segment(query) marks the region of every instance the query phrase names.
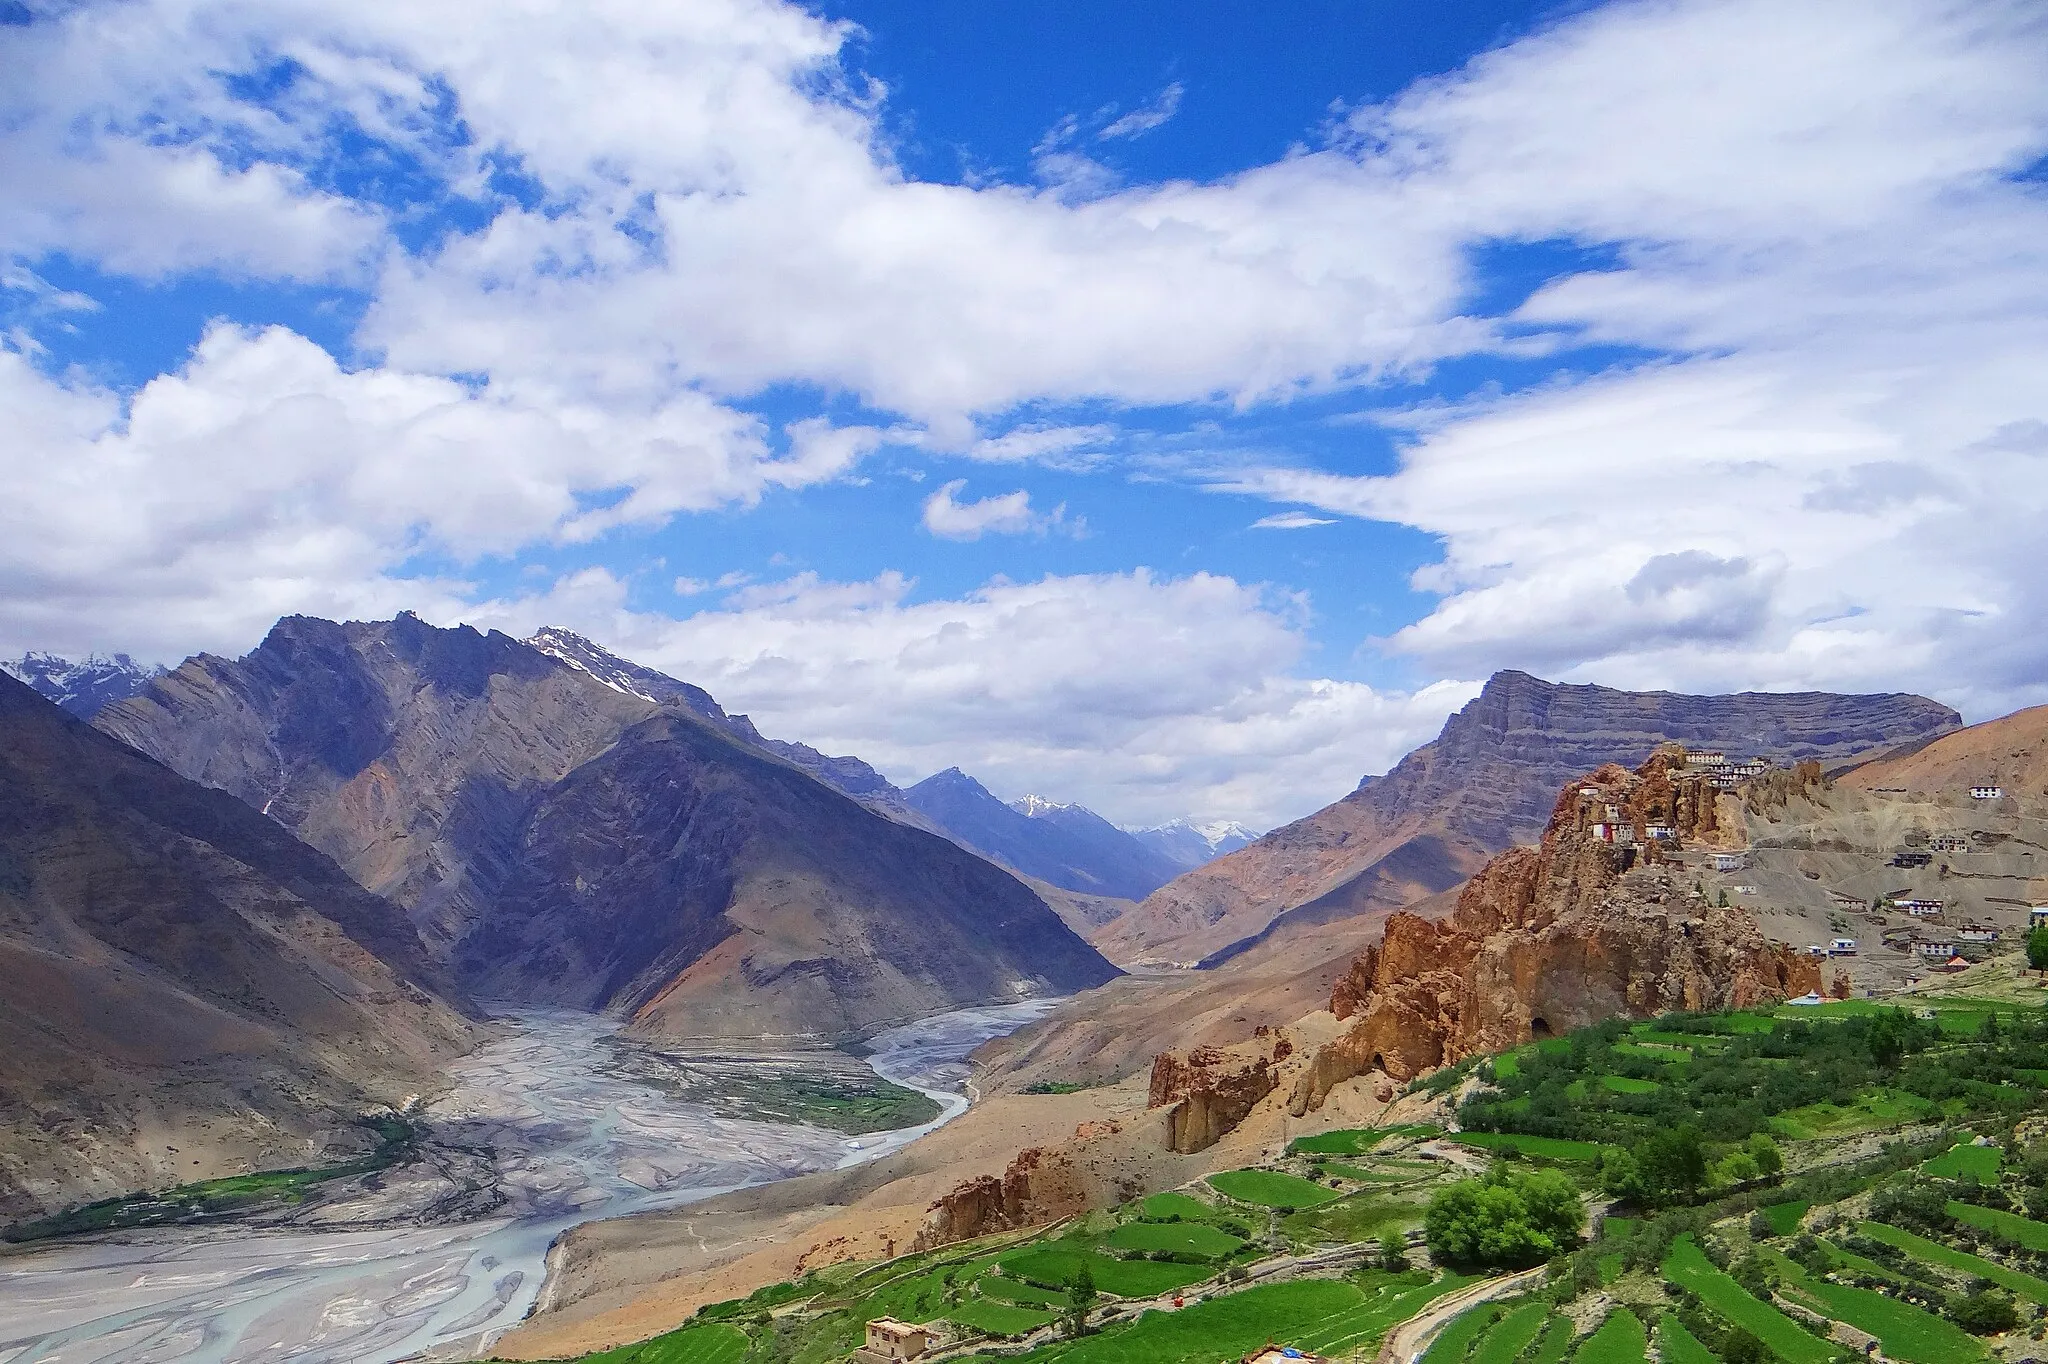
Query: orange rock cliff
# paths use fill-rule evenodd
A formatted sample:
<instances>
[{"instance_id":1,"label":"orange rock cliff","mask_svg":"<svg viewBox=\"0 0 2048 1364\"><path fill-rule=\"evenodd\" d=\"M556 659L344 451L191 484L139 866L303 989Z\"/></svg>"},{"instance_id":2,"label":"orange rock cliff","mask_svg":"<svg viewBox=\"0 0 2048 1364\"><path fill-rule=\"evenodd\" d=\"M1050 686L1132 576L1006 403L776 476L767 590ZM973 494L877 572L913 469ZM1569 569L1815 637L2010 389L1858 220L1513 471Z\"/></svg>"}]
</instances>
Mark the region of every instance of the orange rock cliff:
<instances>
[{"instance_id":1,"label":"orange rock cliff","mask_svg":"<svg viewBox=\"0 0 2048 1364\"><path fill-rule=\"evenodd\" d=\"M1439 923L1403 912L1390 918L1382 942L1361 954L1333 990L1331 1012L1354 1023L1344 1035L1321 1049L1296 1080L1289 1107L1297 1116L1318 1109L1334 1085L1373 1070L1403 1081L1468 1056L1502 1050L1541 1036L1560 1034L1617 1015L1646 1016L1670 1010L1739 1007L1820 988L1818 964L1764 940L1753 917L1740 908L1711 906L1693 895L1651 832L1668 829L1679 841L1712 842L1723 834L1715 789L1705 777L1686 772L1682 750L1662 747L1634 772L1610 764L1564 788L1538 848L1518 848L1496 857L1469 881L1450 916Z\"/></svg>"}]
</instances>

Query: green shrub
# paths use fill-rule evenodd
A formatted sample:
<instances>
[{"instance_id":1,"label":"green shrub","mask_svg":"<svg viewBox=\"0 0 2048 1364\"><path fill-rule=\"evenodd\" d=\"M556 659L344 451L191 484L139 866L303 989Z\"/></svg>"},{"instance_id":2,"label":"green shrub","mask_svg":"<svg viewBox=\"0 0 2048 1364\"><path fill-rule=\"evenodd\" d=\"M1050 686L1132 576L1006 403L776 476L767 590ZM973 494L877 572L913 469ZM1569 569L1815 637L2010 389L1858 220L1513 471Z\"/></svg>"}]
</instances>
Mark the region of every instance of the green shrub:
<instances>
[{"instance_id":1,"label":"green shrub","mask_svg":"<svg viewBox=\"0 0 2048 1364\"><path fill-rule=\"evenodd\" d=\"M1497 1165L1484 1179L1459 1181L1438 1191L1429 1204L1425 1225L1429 1248L1438 1262L1465 1267L1522 1267L1539 1263L1576 1243L1584 1219L1575 1184L1559 1172L1546 1170L1511 1170Z\"/></svg>"}]
</instances>

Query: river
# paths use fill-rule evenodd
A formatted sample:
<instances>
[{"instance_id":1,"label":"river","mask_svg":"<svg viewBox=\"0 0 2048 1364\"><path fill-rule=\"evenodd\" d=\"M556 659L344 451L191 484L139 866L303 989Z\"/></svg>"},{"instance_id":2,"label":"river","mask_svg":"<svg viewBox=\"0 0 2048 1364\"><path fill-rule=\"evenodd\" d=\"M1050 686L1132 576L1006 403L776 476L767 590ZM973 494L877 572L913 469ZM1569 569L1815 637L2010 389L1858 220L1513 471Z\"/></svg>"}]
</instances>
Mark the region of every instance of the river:
<instances>
[{"instance_id":1,"label":"river","mask_svg":"<svg viewBox=\"0 0 2048 1364\"><path fill-rule=\"evenodd\" d=\"M555 1010L510 1014L508 1033L455 1065L452 1088L428 1108L425 1119L440 1140L494 1149L505 1202L486 1217L453 1225L258 1229L227 1226L126 1233L0 1257L0 1364L232 1364L277 1360L340 1364L474 1357L527 1314L539 1293L547 1248L559 1234L585 1221L680 1205L737 1188L877 1159L965 1111L966 1054L1044 1014L1051 1000L948 1012L871 1038L870 1065L887 1080L922 1090L943 1106L940 1117L921 1126L852 1139L820 1128L728 1118L617 1073L607 1042L616 1020ZM403 1202L403 1172L380 1197Z\"/></svg>"}]
</instances>

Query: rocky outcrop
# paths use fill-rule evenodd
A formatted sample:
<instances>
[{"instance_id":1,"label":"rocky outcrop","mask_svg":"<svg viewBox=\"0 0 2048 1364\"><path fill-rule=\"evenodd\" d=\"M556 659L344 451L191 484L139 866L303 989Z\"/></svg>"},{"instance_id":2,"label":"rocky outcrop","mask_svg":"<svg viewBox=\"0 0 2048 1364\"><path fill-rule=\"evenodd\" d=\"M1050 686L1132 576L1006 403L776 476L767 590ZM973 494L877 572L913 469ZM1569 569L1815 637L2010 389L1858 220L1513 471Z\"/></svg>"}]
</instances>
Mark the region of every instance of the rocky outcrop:
<instances>
[{"instance_id":1,"label":"rocky outcrop","mask_svg":"<svg viewBox=\"0 0 2048 1364\"><path fill-rule=\"evenodd\" d=\"M315 1165L361 1153L375 1142L355 1121L367 1108L400 1104L431 1086L445 1063L481 1039L399 908L365 891L331 860L233 797L189 781L81 722L11 678L0 676L0 1221L144 1187L163 1187L266 1167Z\"/></svg>"},{"instance_id":2,"label":"rocky outcrop","mask_svg":"<svg viewBox=\"0 0 2048 1364\"><path fill-rule=\"evenodd\" d=\"M1286 1034L1259 1027L1246 1056L1244 1047L1199 1046L1188 1051L1159 1053L1154 1059L1148 1090L1148 1109L1165 1108L1166 1144L1174 1152L1191 1153L1207 1149L1236 1127L1279 1083L1278 1066L1293 1054L1293 1044Z\"/></svg>"},{"instance_id":3,"label":"rocky outcrop","mask_svg":"<svg viewBox=\"0 0 2048 1364\"><path fill-rule=\"evenodd\" d=\"M703 692L551 631L547 651L495 632L435 628L408 614L383 623L282 619L258 649L239 661L201 655L94 722L184 775L232 793L339 861L360 883L405 907L434 954L484 997L630 1012L635 1031L668 1037L836 1036L940 1009L1087 988L1116 973L1017 878L938 835L879 815L753 740Z\"/></svg>"},{"instance_id":4,"label":"rocky outcrop","mask_svg":"<svg viewBox=\"0 0 2048 1364\"><path fill-rule=\"evenodd\" d=\"M1820 988L1818 965L1764 940L1752 916L1738 908L1717 908L1692 894L1664 856L1665 844L1646 837L1651 826L1672 827L1683 842L1712 844L1721 833L1723 797L1702 777L1686 774L1679 751L1666 748L1634 772L1612 764L1568 785L1556 801L1540 847L1514 849L1494 859L1466 886L1449 918L1439 922L1404 913L1391 917L1382 941L1359 956L1332 992L1331 1011L1352 1024L1345 1034L1319 1051L1295 1084L1289 1105L1297 1115L1318 1108L1333 1086L1373 1070L1402 1081L1474 1054L1493 1052L1619 1015L1646 1016L1666 1011L1742 1007Z\"/></svg>"},{"instance_id":5,"label":"rocky outcrop","mask_svg":"<svg viewBox=\"0 0 2048 1364\"><path fill-rule=\"evenodd\" d=\"M924 1223L913 1242L912 1253L1051 1220L1050 1216L1037 1213L1032 1202L1032 1176L1047 1159L1046 1149L1034 1146L1019 1152L1001 1176L983 1175L964 1181L929 1206Z\"/></svg>"},{"instance_id":6,"label":"rocky outcrop","mask_svg":"<svg viewBox=\"0 0 2048 1364\"><path fill-rule=\"evenodd\" d=\"M1410 754L1385 776L1367 778L1344 799L1170 882L1092 939L1117 961L1164 959L1212 964L1267 934L1404 905L1457 885L1498 852L1534 839L1543 829L1555 790L1574 775L1607 763L1640 764L1661 743L1672 741L1788 763L1811 758L1829 767L1944 734L1961 724L1954 710L1918 696L1779 693L1700 696L1554 684L1511 670L1490 678L1481 695L1449 719L1438 739Z\"/></svg>"}]
</instances>

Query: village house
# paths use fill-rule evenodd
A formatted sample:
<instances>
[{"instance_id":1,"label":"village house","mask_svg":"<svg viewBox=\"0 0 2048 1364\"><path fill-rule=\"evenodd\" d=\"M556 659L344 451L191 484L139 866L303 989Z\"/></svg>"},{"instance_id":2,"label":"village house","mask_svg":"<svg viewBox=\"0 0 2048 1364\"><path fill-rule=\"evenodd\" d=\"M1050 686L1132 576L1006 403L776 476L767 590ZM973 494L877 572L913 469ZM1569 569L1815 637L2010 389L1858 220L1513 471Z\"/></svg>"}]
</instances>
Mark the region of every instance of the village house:
<instances>
[{"instance_id":1,"label":"village house","mask_svg":"<svg viewBox=\"0 0 2048 1364\"><path fill-rule=\"evenodd\" d=\"M1991 800L2002 799L2005 793L2001 787L1994 785L1978 785L1970 788L1970 794L1973 799L1980 800Z\"/></svg>"},{"instance_id":2,"label":"village house","mask_svg":"<svg viewBox=\"0 0 2048 1364\"><path fill-rule=\"evenodd\" d=\"M1981 945L1989 945L1997 943L2001 937L1998 929L1978 926L1972 926L1956 930L1954 936L1958 943Z\"/></svg>"},{"instance_id":3,"label":"village house","mask_svg":"<svg viewBox=\"0 0 2048 1364\"><path fill-rule=\"evenodd\" d=\"M1929 852L1907 850L1896 853L1891 860L1891 866L1901 868L1914 868L1927 866L1933 861L1932 856Z\"/></svg>"},{"instance_id":4,"label":"village house","mask_svg":"<svg viewBox=\"0 0 2048 1364\"><path fill-rule=\"evenodd\" d=\"M1677 832L1674 826L1663 824L1651 823L1646 826L1646 837L1651 840L1662 841L1674 841L1677 837Z\"/></svg>"},{"instance_id":5,"label":"village house","mask_svg":"<svg viewBox=\"0 0 2048 1364\"><path fill-rule=\"evenodd\" d=\"M1945 901L1916 898L1901 898L1895 897L1890 902L1893 907L1915 918L1925 919L1943 917L1945 909Z\"/></svg>"},{"instance_id":6,"label":"village house","mask_svg":"<svg viewBox=\"0 0 2048 1364\"><path fill-rule=\"evenodd\" d=\"M1708 750L1688 750L1684 754L1686 764L1689 768L1702 769L1713 769L1726 766L1728 762L1726 754L1720 751Z\"/></svg>"},{"instance_id":7,"label":"village house","mask_svg":"<svg viewBox=\"0 0 2048 1364\"><path fill-rule=\"evenodd\" d=\"M1854 956L1858 954L1858 945L1855 939L1838 937L1831 941L1828 952L1832 956Z\"/></svg>"},{"instance_id":8,"label":"village house","mask_svg":"<svg viewBox=\"0 0 2048 1364\"><path fill-rule=\"evenodd\" d=\"M2029 908L2029 930L2048 926L2048 905L2037 905Z\"/></svg>"},{"instance_id":9,"label":"village house","mask_svg":"<svg viewBox=\"0 0 2048 1364\"><path fill-rule=\"evenodd\" d=\"M1743 853L1725 852L1718 852L1710 855L1710 865L1715 872L1730 872L1747 868L1747 855Z\"/></svg>"},{"instance_id":10,"label":"village house","mask_svg":"<svg viewBox=\"0 0 2048 1364\"><path fill-rule=\"evenodd\" d=\"M1945 834L1935 836L1928 840L1927 848L1934 853L1954 853L1966 851L1968 846L1967 840L1961 835Z\"/></svg>"},{"instance_id":11,"label":"village house","mask_svg":"<svg viewBox=\"0 0 2048 1364\"><path fill-rule=\"evenodd\" d=\"M866 1325L865 1347L854 1355L858 1364L873 1364L877 1361L917 1360L930 1350L934 1335L930 1327L904 1322L887 1316L873 1319Z\"/></svg>"},{"instance_id":12,"label":"village house","mask_svg":"<svg viewBox=\"0 0 2048 1364\"><path fill-rule=\"evenodd\" d=\"M1913 945L1914 952L1921 957L1931 960L1945 961L1955 955L1954 942L1946 938L1925 938L1916 940Z\"/></svg>"}]
</instances>

